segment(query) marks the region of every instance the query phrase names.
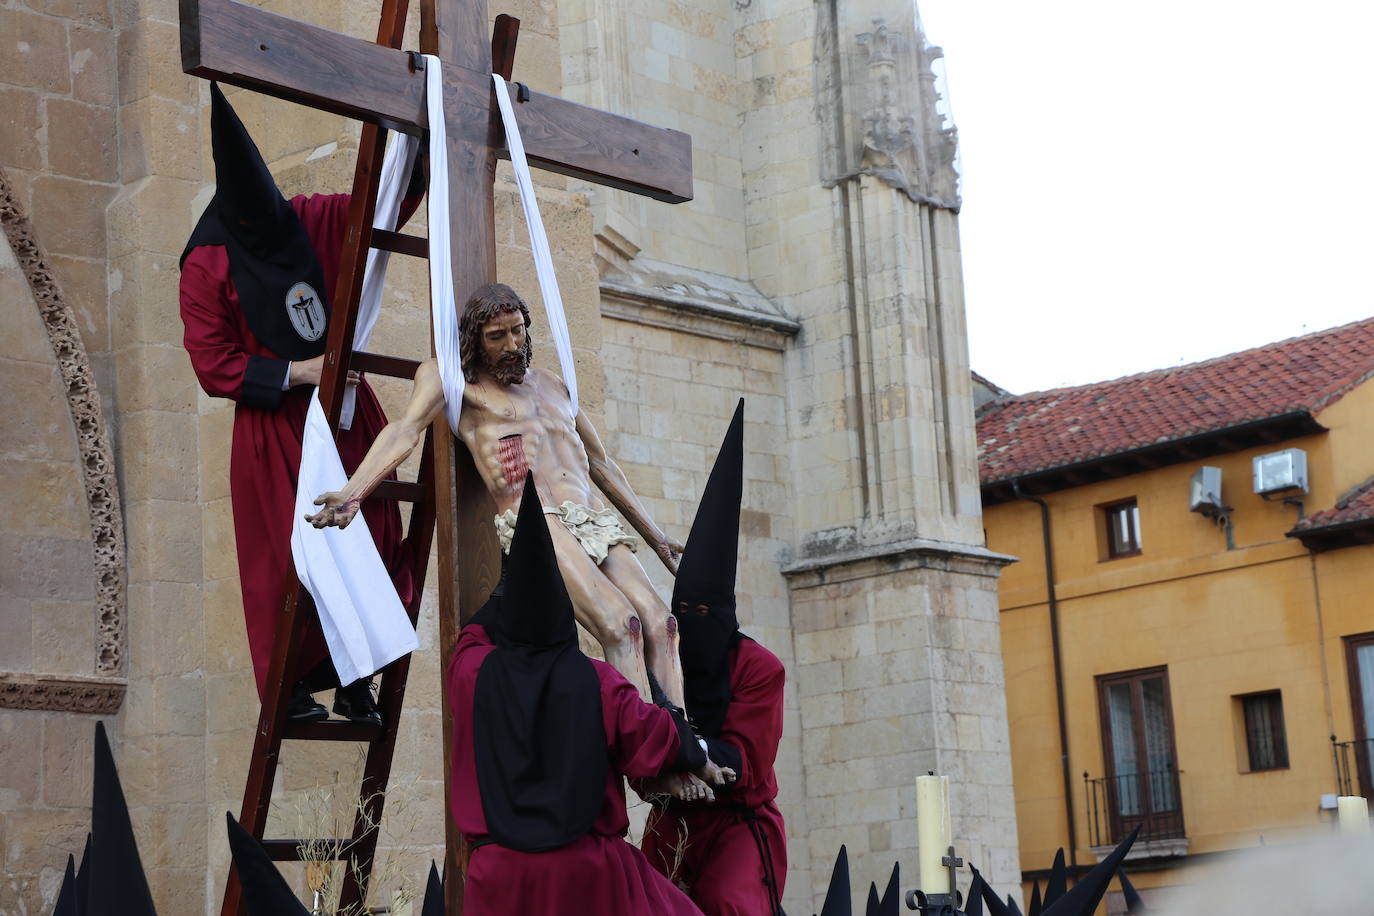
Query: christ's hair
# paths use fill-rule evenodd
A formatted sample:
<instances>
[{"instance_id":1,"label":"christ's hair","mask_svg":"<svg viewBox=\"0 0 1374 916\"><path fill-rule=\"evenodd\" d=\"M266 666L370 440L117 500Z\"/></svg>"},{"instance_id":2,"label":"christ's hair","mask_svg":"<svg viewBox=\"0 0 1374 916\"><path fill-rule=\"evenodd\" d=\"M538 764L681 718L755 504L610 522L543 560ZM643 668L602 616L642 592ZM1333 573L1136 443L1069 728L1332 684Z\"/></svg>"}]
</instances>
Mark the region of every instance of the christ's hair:
<instances>
[{"instance_id":1,"label":"christ's hair","mask_svg":"<svg viewBox=\"0 0 1374 916\"><path fill-rule=\"evenodd\" d=\"M463 373L468 383L476 383L482 365L483 355L481 336L484 325L498 316L510 312L519 311L523 317L526 330L530 325L530 315L527 305L513 289L504 283L486 283L477 289L465 304L460 322L460 360ZM523 349L527 364L532 358L532 345L527 332Z\"/></svg>"}]
</instances>

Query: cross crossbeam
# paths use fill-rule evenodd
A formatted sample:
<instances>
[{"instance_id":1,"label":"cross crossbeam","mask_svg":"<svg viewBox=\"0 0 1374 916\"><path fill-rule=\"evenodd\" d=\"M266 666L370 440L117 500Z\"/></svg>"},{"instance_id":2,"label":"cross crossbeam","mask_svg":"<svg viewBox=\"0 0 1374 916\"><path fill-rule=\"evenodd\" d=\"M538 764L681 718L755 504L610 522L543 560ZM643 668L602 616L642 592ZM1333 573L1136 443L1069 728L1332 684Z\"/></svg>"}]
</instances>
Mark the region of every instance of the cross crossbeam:
<instances>
[{"instance_id":1,"label":"cross crossbeam","mask_svg":"<svg viewBox=\"0 0 1374 916\"><path fill-rule=\"evenodd\" d=\"M429 127L424 100L424 73L413 71L411 54L230 0L180 0L182 61L185 72L403 132L419 134ZM535 167L676 204L692 198L692 166L690 136L679 131L654 126L531 90L527 100L515 107L529 163ZM506 153L498 122L492 137L486 112L480 118L449 125L450 138L457 130L470 136L479 131L501 157ZM471 93L469 68L445 67L446 98L458 98ZM490 75L480 73L483 93L488 92Z\"/></svg>"}]
</instances>

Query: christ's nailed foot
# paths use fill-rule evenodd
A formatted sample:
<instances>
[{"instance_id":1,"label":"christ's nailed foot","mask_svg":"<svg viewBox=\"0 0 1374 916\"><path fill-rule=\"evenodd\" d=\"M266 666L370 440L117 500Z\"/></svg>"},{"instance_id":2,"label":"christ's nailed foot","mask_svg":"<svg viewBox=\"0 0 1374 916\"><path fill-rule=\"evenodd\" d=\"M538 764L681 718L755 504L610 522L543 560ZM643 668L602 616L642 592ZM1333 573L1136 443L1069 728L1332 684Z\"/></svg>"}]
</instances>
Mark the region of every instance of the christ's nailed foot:
<instances>
[{"instance_id":1,"label":"christ's nailed foot","mask_svg":"<svg viewBox=\"0 0 1374 916\"><path fill-rule=\"evenodd\" d=\"M359 507L358 502L345 499L339 491L331 491L316 498L313 504L325 507L313 515L305 515L304 519L318 529L331 526L346 527L357 514Z\"/></svg>"}]
</instances>

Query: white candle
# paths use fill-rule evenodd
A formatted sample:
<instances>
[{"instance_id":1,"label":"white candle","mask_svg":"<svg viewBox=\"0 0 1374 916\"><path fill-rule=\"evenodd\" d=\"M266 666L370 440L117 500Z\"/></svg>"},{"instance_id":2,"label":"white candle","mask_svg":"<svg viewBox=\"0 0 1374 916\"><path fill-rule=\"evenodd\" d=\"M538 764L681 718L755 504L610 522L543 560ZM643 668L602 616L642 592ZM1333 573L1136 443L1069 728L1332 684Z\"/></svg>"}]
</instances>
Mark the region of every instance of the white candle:
<instances>
[{"instance_id":1,"label":"white candle","mask_svg":"<svg viewBox=\"0 0 1374 916\"><path fill-rule=\"evenodd\" d=\"M1340 796L1338 800L1338 819L1340 831L1347 834L1364 833L1370 831L1368 804L1366 798L1359 796Z\"/></svg>"},{"instance_id":2,"label":"white candle","mask_svg":"<svg viewBox=\"0 0 1374 916\"><path fill-rule=\"evenodd\" d=\"M927 894L947 894L951 892L948 868L942 862L952 842L947 776L923 775L916 778L916 789L920 888Z\"/></svg>"}]
</instances>

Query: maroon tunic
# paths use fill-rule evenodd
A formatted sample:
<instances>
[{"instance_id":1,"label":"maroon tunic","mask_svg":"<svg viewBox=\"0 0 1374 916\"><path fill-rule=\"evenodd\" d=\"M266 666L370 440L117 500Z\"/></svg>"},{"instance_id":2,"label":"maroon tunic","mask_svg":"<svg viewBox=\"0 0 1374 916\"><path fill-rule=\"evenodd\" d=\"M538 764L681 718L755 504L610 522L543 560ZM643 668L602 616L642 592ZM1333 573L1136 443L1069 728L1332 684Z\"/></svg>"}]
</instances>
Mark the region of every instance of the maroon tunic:
<instances>
[{"instance_id":1,"label":"maroon tunic","mask_svg":"<svg viewBox=\"0 0 1374 916\"><path fill-rule=\"evenodd\" d=\"M180 310L185 330L184 343L201 386L208 395L236 400L230 463L230 485L244 613L260 699L264 692L287 575L295 576L290 546L303 432L313 387L304 384L283 392L277 409L267 409L239 401L250 356L276 357L255 339L239 306L223 245L195 247L184 260L180 284ZM325 294L333 304L350 195L295 196L291 204L307 230L329 285ZM414 598L409 569L404 560L400 514L395 502L367 499L361 510L404 605ZM351 429L337 435L339 451L345 470L352 475L387 418L366 380L357 385L357 405ZM320 629L314 625L297 651L300 675L324 659L327 652Z\"/></svg>"},{"instance_id":2,"label":"maroon tunic","mask_svg":"<svg viewBox=\"0 0 1374 916\"><path fill-rule=\"evenodd\" d=\"M773 911L765 878L775 878L778 900L782 897L787 868L785 823L775 802L777 788L774 766L783 727L783 692L785 677L783 665L775 655L752 639L741 639L731 651L731 700L718 738L739 749L741 762L736 788L713 803L674 804L667 809L656 809L649 819L641 848L655 868L686 885L694 902L709 916L766 916ZM687 843L678 856L684 833Z\"/></svg>"},{"instance_id":3,"label":"maroon tunic","mask_svg":"<svg viewBox=\"0 0 1374 916\"><path fill-rule=\"evenodd\" d=\"M678 755L679 741L675 724L667 712L642 701L634 687L612 667L598 660L592 660L600 680L603 723L610 760L603 805L591 831L576 841L550 851L533 853L515 851L498 845L482 845L473 852L467 871L464 900L464 916L523 914L596 914L600 916L637 916L650 913L671 916L693 916L701 911L679 890L650 867L642 853L623 838L629 827L622 776L641 778L659 775ZM458 827L471 845L486 840L487 830L477 782L471 711L478 670L494 647L481 626L469 625L463 629L447 670L448 701L453 712L451 806Z\"/></svg>"}]
</instances>

